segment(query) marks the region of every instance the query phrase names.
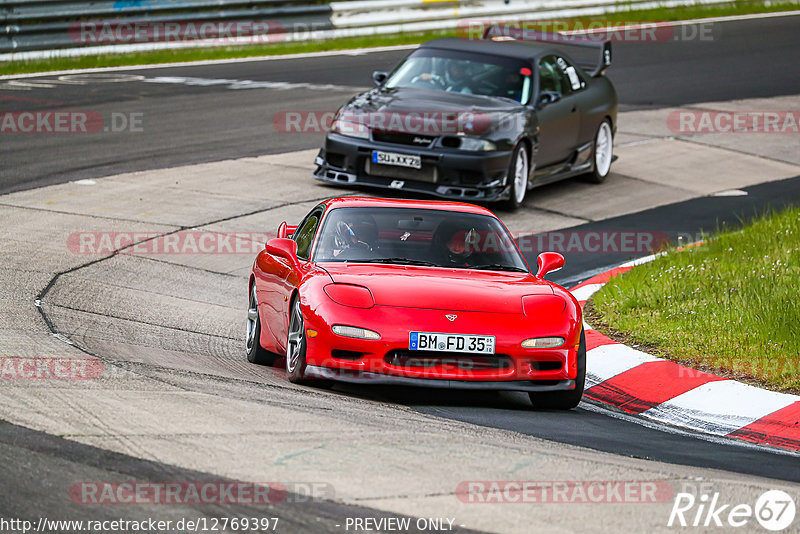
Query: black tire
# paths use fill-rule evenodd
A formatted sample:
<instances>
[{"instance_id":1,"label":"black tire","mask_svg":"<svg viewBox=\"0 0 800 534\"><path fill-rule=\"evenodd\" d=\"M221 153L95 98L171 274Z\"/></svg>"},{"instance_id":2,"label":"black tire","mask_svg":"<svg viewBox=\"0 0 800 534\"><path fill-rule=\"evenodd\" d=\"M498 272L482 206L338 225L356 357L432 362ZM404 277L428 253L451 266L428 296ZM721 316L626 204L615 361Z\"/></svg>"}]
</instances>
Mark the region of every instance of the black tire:
<instances>
[{"instance_id":1,"label":"black tire","mask_svg":"<svg viewBox=\"0 0 800 534\"><path fill-rule=\"evenodd\" d=\"M512 154L507 175L511 185L509 198L501 203L501 207L508 211L516 211L522 204L526 195L531 162L529 160L528 153L525 147L524 143L519 143L515 148ZM521 185L518 180L517 171L520 158L522 158L522 163L524 166L524 184Z\"/></svg>"},{"instance_id":2,"label":"black tire","mask_svg":"<svg viewBox=\"0 0 800 534\"><path fill-rule=\"evenodd\" d=\"M304 379L307 365L305 356L306 356L307 341L302 312L300 306L299 299L296 295L291 302L289 310L289 323L286 347L286 360L285 362L287 379L293 383L307 383Z\"/></svg>"},{"instance_id":3,"label":"black tire","mask_svg":"<svg viewBox=\"0 0 800 534\"><path fill-rule=\"evenodd\" d=\"M586 366L586 347L585 334L582 328L580 336L580 343L578 353L576 385L575 389L563 391L541 392L530 392L529 395L531 402L536 409L567 410L577 407L582 398L585 386Z\"/></svg>"},{"instance_id":4,"label":"black tire","mask_svg":"<svg viewBox=\"0 0 800 534\"><path fill-rule=\"evenodd\" d=\"M251 363L262 365L272 365L277 357L277 355L263 348L260 343L261 330L261 326L255 292L255 285L253 284L250 291L246 337L246 350L247 360Z\"/></svg>"},{"instance_id":5,"label":"black tire","mask_svg":"<svg viewBox=\"0 0 800 534\"><path fill-rule=\"evenodd\" d=\"M291 301L289 319L288 337L295 333L299 333L299 340L300 346L296 361L291 360L293 348L291 337L287 339L287 348L285 358L285 362L286 376L289 381L296 384L312 386L317 388L328 389L335 383L332 380L306 377L307 362L306 357L307 342L306 333L299 302L299 297L295 296Z\"/></svg>"},{"instance_id":6,"label":"black tire","mask_svg":"<svg viewBox=\"0 0 800 534\"><path fill-rule=\"evenodd\" d=\"M610 172L611 161L613 154L613 131L609 119L604 119L599 125L594 138L592 150L592 171L585 176L586 180L592 183L599 184L604 182ZM608 143L608 147L603 143ZM608 158L607 162L604 158Z\"/></svg>"}]
</instances>

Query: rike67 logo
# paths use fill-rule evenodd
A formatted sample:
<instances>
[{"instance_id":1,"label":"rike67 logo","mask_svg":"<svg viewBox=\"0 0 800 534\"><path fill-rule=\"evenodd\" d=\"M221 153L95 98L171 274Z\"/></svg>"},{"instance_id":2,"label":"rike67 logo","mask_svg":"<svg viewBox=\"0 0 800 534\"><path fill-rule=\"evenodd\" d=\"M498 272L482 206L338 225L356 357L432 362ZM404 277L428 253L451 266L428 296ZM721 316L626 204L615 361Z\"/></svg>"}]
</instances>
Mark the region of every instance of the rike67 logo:
<instances>
[{"instance_id":1,"label":"rike67 logo","mask_svg":"<svg viewBox=\"0 0 800 534\"><path fill-rule=\"evenodd\" d=\"M670 527L722 527L727 529L747 527L743 531L752 531L755 527L755 522L768 531L781 531L792 525L796 512L796 505L793 497L781 490L770 490L759 496L754 505L746 503L728 503L721 500L719 491L712 493L705 491L689 493L683 492L677 493L667 524Z\"/></svg>"}]
</instances>

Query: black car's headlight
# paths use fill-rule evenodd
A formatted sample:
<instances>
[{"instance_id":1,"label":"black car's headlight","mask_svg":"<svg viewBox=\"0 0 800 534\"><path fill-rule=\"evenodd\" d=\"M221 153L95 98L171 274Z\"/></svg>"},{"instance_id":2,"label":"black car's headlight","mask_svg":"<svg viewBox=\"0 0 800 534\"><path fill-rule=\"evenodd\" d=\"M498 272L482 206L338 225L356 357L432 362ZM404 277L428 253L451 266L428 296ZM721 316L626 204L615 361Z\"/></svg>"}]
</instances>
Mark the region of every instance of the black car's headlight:
<instances>
[{"instance_id":1,"label":"black car's headlight","mask_svg":"<svg viewBox=\"0 0 800 534\"><path fill-rule=\"evenodd\" d=\"M369 130L368 126L360 122L340 117L337 117L334 121L331 127L331 131L343 135L363 139L369 139Z\"/></svg>"},{"instance_id":2,"label":"black car's headlight","mask_svg":"<svg viewBox=\"0 0 800 534\"><path fill-rule=\"evenodd\" d=\"M493 151L497 149L496 145L493 142L483 139L468 137L462 137L458 149L466 151Z\"/></svg>"}]
</instances>

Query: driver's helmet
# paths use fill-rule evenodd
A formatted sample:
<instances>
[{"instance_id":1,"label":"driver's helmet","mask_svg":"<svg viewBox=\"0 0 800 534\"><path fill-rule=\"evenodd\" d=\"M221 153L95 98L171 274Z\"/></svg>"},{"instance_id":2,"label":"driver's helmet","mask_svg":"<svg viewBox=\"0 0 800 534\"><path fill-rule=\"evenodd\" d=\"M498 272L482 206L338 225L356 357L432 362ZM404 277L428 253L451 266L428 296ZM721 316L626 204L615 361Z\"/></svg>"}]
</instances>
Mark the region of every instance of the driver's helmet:
<instances>
[{"instance_id":1,"label":"driver's helmet","mask_svg":"<svg viewBox=\"0 0 800 534\"><path fill-rule=\"evenodd\" d=\"M477 232L474 228L457 230L447 243L447 249L452 258L466 258L475 252L475 245L477 241Z\"/></svg>"}]
</instances>

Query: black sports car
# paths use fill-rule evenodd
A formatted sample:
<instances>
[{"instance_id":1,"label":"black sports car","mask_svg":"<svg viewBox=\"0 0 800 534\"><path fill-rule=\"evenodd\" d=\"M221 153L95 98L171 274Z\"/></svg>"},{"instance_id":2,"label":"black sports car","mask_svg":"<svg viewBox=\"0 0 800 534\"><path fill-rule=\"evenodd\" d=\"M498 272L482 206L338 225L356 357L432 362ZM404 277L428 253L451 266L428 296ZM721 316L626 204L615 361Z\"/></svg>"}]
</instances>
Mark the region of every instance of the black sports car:
<instances>
[{"instance_id":1,"label":"black sports car","mask_svg":"<svg viewBox=\"0 0 800 534\"><path fill-rule=\"evenodd\" d=\"M354 97L338 111L324 146L316 159L315 177L326 182L402 190L467 201L503 201L512 209L521 204L529 188L584 173L594 182L603 182L611 166L618 103L614 87L603 74L611 61L610 42L558 34L548 34L492 25L482 39L442 38L427 42L408 55L391 73L375 72L372 78L378 87ZM589 56L588 60L573 60L564 50L575 50Z\"/></svg>"}]
</instances>

